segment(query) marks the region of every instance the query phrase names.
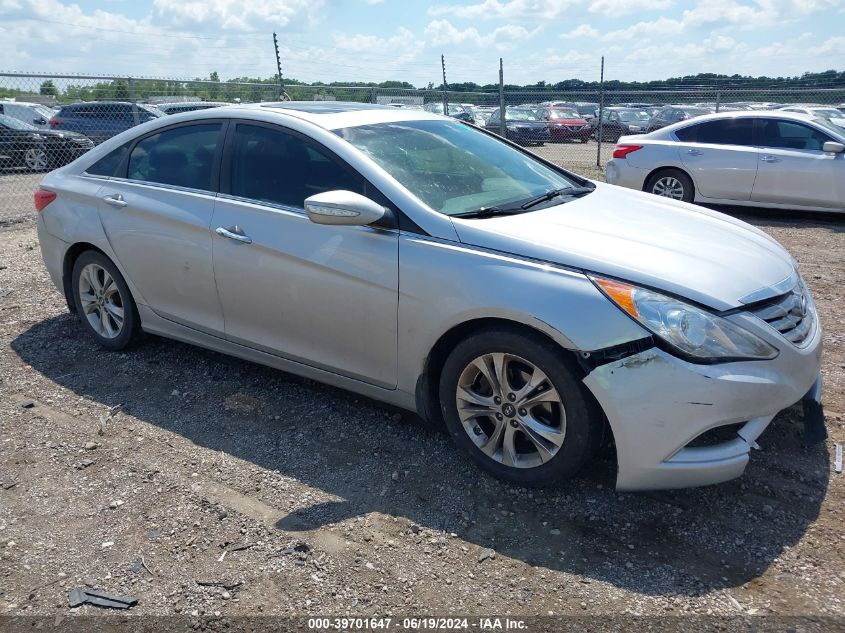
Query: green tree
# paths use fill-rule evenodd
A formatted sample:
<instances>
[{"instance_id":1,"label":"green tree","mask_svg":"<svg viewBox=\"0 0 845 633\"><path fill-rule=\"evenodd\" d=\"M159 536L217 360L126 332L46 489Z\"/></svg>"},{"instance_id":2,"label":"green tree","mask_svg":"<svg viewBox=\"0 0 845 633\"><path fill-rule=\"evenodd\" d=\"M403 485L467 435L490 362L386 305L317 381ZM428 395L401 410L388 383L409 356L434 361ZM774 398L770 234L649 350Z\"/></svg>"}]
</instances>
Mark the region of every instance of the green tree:
<instances>
[{"instance_id":1,"label":"green tree","mask_svg":"<svg viewBox=\"0 0 845 633\"><path fill-rule=\"evenodd\" d=\"M45 95L58 96L58 90L52 80L49 79L42 82L40 86L39 92L41 95Z\"/></svg>"}]
</instances>

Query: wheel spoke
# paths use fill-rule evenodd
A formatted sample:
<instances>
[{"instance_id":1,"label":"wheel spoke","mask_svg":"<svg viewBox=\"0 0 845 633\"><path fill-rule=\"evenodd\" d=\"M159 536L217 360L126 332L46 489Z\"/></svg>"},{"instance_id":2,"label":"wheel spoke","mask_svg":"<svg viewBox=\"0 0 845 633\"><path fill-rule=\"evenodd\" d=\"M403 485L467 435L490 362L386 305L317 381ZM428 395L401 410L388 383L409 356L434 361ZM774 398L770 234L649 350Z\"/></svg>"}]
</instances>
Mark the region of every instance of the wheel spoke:
<instances>
[{"instance_id":1,"label":"wheel spoke","mask_svg":"<svg viewBox=\"0 0 845 633\"><path fill-rule=\"evenodd\" d=\"M503 435L509 427L504 421L496 421L496 426L492 434L488 438L480 447L483 452L490 457L495 459L496 454L497 454L502 443Z\"/></svg>"},{"instance_id":2,"label":"wheel spoke","mask_svg":"<svg viewBox=\"0 0 845 633\"><path fill-rule=\"evenodd\" d=\"M83 271L83 275L90 288L97 293L102 290L102 285L98 277L97 272L93 267L87 266Z\"/></svg>"},{"instance_id":3,"label":"wheel spoke","mask_svg":"<svg viewBox=\"0 0 845 633\"><path fill-rule=\"evenodd\" d=\"M534 417L529 415L520 418L520 426L525 434L539 450L547 452L551 455L552 451L562 445L565 437L565 428L563 422L560 428L552 427L538 420Z\"/></svg>"},{"instance_id":4,"label":"wheel spoke","mask_svg":"<svg viewBox=\"0 0 845 633\"><path fill-rule=\"evenodd\" d=\"M502 390L495 369L492 365L492 358L489 354L474 360L473 364L481 373L488 382L495 393L501 394Z\"/></svg>"},{"instance_id":5,"label":"wheel spoke","mask_svg":"<svg viewBox=\"0 0 845 633\"><path fill-rule=\"evenodd\" d=\"M515 403L519 406L525 406L525 401L532 393L545 384L548 380L547 376L538 368L534 367L532 374L527 383L515 393Z\"/></svg>"},{"instance_id":6,"label":"wheel spoke","mask_svg":"<svg viewBox=\"0 0 845 633\"><path fill-rule=\"evenodd\" d=\"M104 336L106 336L109 338L113 338L116 333L115 329L112 324L111 319L106 309L102 308L99 310L100 320L102 324Z\"/></svg>"},{"instance_id":7,"label":"wheel spoke","mask_svg":"<svg viewBox=\"0 0 845 633\"><path fill-rule=\"evenodd\" d=\"M515 428L508 424L506 424L502 440L502 462L505 466L509 466L513 467L517 465L518 458L515 443Z\"/></svg>"},{"instance_id":8,"label":"wheel spoke","mask_svg":"<svg viewBox=\"0 0 845 633\"><path fill-rule=\"evenodd\" d=\"M524 408L529 408L538 404L547 402L556 403L560 403L561 399L558 393L554 387L548 386L548 388L527 397L524 401L520 403L520 406Z\"/></svg>"},{"instance_id":9,"label":"wheel spoke","mask_svg":"<svg viewBox=\"0 0 845 633\"><path fill-rule=\"evenodd\" d=\"M124 318L124 312L123 308L112 303L108 302L105 304L105 308L109 315L111 316L118 326L121 326Z\"/></svg>"},{"instance_id":10,"label":"wheel spoke","mask_svg":"<svg viewBox=\"0 0 845 633\"><path fill-rule=\"evenodd\" d=\"M118 292L117 286L114 282L113 278L105 271L103 271L103 281L102 290L103 294L107 296Z\"/></svg>"},{"instance_id":11,"label":"wheel spoke","mask_svg":"<svg viewBox=\"0 0 845 633\"><path fill-rule=\"evenodd\" d=\"M508 360L505 354L501 353L491 354L495 373L502 395L507 391L512 391L511 386L507 374L507 370Z\"/></svg>"}]
</instances>

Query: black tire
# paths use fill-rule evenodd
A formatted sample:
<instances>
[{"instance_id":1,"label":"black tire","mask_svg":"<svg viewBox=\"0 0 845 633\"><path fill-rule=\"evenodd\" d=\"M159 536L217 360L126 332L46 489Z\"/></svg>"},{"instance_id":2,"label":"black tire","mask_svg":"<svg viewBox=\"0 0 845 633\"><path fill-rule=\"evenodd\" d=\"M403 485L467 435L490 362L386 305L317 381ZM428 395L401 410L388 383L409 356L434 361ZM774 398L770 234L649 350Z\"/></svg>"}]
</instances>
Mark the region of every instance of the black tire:
<instances>
[{"instance_id":1,"label":"black tire","mask_svg":"<svg viewBox=\"0 0 845 633\"><path fill-rule=\"evenodd\" d=\"M502 327L475 333L458 344L448 357L442 369L439 387L439 400L446 427L455 442L483 469L498 478L528 486L544 486L573 476L599 448L603 432L603 421L599 407L581 383L577 364L561 350L550 344L544 337L519 328ZM549 460L530 467L509 466L484 453L476 443L491 439L497 422L493 417L480 416L473 419L475 441L462 421L458 410L457 395L461 378L465 371L472 373L474 360L492 353L502 353L519 358L511 360L509 367L522 367L520 359L527 361L543 372L560 397L560 405L534 405L562 407L565 414L565 429L560 446ZM506 413L504 402L501 416L513 415L514 442L536 451L539 460L539 452L519 425L516 413ZM518 453L520 460L524 454L529 460L533 457L530 452ZM526 410L519 408L517 414L521 417ZM537 416L529 405L529 414ZM508 418L499 423L508 426ZM489 431L478 432L482 426Z\"/></svg>"},{"instance_id":2,"label":"black tire","mask_svg":"<svg viewBox=\"0 0 845 633\"><path fill-rule=\"evenodd\" d=\"M682 190L680 197L666 196L675 199L690 203L693 202L695 193L694 185L690 177L684 172L678 169L670 168L666 168L658 171L651 175L647 181L645 186L644 191L657 195L664 196L664 194L660 193L661 188L660 185L664 183L669 182L673 179L678 182Z\"/></svg>"},{"instance_id":3,"label":"black tire","mask_svg":"<svg viewBox=\"0 0 845 633\"><path fill-rule=\"evenodd\" d=\"M101 252L89 250L82 253L75 261L72 272L71 283L74 305L84 329L101 346L110 350L123 350L136 341L140 330L140 320L135 302L124 279L114 264ZM112 307L122 307L123 321L115 336L102 335L89 319L84 307L80 285L80 278L86 268L91 265L98 267L107 273L113 280L117 290L107 294ZM113 329L117 322L113 316L109 316L107 308L100 310L94 310L98 319L105 313L108 324Z\"/></svg>"}]
</instances>

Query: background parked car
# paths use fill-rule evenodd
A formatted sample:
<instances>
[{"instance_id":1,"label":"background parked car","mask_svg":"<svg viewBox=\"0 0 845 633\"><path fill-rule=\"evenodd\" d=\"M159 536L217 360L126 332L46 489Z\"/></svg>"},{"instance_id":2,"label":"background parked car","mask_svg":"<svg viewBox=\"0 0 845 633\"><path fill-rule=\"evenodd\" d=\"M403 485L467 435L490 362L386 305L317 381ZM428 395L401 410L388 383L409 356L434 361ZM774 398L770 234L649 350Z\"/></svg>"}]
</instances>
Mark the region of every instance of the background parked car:
<instances>
[{"instance_id":1,"label":"background parked car","mask_svg":"<svg viewBox=\"0 0 845 633\"><path fill-rule=\"evenodd\" d=\"M55 112L43 104L15 101L0 101L0 115L4 115L12 117L38 128L47 128L49 119L54 116Z\"/></svg>"},{"instance_id":2,"label":"background parked car","mask_svg":"<svg viewBox=\"0 0 845 633\"><path fill-rule=\"evenodd\" d=\"M815 210L845 211L845 131L823 118L782 111L750 111L707 115L688 122L682 122L645 135L622 137L616 147L606 169L608 182L689 202Z\"/></svg>"},{"instance_id":3,"label":"background parked car","mask_svg":"<svg viewBox=\"0 0 845 633\"><path fill-rule=\"evenodd\" d=\"M604 109L602 113L601 140L607 142L615 142L621 135L644 133L651 117L645 110L614 107ZM599 131L598 119L592 121L593 135L598 141Z\"/></svg>"},{"instance_id":4,"label":"background parked car","mask_svg":"<svg viewBox=\"0 0 845 633\"><path fill-rule=\"evenodd\" d=\"M826 119L836 126L845 129L845 113L836 108L828 106L812 105L792 105L790 106L785 106L779 109L781 111L802 113L812 116Z\"/></svg>"},{"instance_id":5,"label":"background parked car","mask_svg":"<svg viewBox=\"0 0 845 633\"><path fill-rule=\"evenodd\" d=\"M157 109L169 115L180 113L230 105L229 103L223 102L215 102L200 101L196 102L180 102L155 104Z\"/></svg>"},{"instance_id":6,"label":"background parked car","mask_svg":"<svg viewBox=\"0 0 845 633\"><path fill-rule=\"evenodd\" d=\"M713 112L708 108L689 106L675 106L665 106L658 111L651 119L648 123L646 130L649 132L660 129L668 125Z\"/></svg>"},{"instance_id":7,"label":"background parked car","mask_svg":"<svg viewBox=\"0 0 845 633\"><path fill-rule=\"evenodd\" d=\"M71 132L59 132L42 129L7 115L0 115L0 166L5 168L14 167L25 167L34 171L48 170L67 164L86 152L94 146L93 142L85 136Z\"/></svg>"},{"instance_id":8,"label":"background parked car","mask_svg":"<svg viewBox=\"0 0 845 633\"><path fill-rule=\"evenodd\" d=\"M163 116L162 112L151 106L126 102L83 102L63 106L58 113L49 120L49 124L52 129L57 130L78 132L89 137L95 144L103 141L138 124Z\"/></svg>"},{"instance_id":9,"label":"background parked car","mask_svg":"<svg viewBox=\"0 0 845 633\"><path fill-rule=\"evenodd\" d=\"M587 142L592 134L592 128L589 124L575 109L569 108L540 107L537 111L540 119L547 122L551 140L556 142L573 141Z\"/></svg>"},{"instance_id":10,"label":"background parked car","mask_svg":"<svg viewBox=\"0 0 845 633\"><path fill-rule=\"evenodd\" d=\"M505 108L506 137L521 145L541 145L551 140L548 123L541 120L536 110L531 108ZM500 133L500 110L496 109L493 113L484 127L496 133Z\"/></svg>"},{"instance_id":11,"label":"background parked car","mask_svg":"<svg viewBox=\"0 0 845 633\"><path fill-rule=\"evenodd\" d=\"M448 103L448 116L471 123L476 123L472 113L461 105L456 103ZM444 108L442 102L432 102L424 105L424 110L438 114L444 114Z\"/></svg>"}]
</instances>

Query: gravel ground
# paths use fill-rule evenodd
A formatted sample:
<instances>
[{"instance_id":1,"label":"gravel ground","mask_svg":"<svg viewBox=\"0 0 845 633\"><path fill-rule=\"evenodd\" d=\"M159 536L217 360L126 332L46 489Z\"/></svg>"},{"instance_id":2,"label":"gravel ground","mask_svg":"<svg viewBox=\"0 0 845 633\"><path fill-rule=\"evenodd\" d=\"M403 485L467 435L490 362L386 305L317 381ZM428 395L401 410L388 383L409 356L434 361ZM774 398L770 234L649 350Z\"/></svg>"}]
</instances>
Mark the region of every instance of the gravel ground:
<instances>
[{"instance_id":1,"label":"gravel ground","mask_svg":"<svg viewBox=\"0 0 845 633\"><path fill-rule=\"evenodd\" d=\"M67 591L84 583L139 599L131 614L202 616L223 621L238 615L568 615L797 616L819 618L845 616L845 546L842 475L832 473L833 442L845 442L845 296L845 227L834 219L809 216L741 215L781 241L798 258L818 304L825 330L825 408L830 440L811 448L802 448L800 408L782 412L761 439L743 478L703 489L642 494L615 493L612 454L608 452L574 481L541 491L512 487L480 473L439 433L407 413L307 380L152 336L128 353L104 353L87 339L51 284L41 260L33 218L5 204L0 215L0 615L66 617L102 613L92 606L68 609ZM844 621L839 618L823 628L832 631Z\"/></svg>"}]
</instances>

